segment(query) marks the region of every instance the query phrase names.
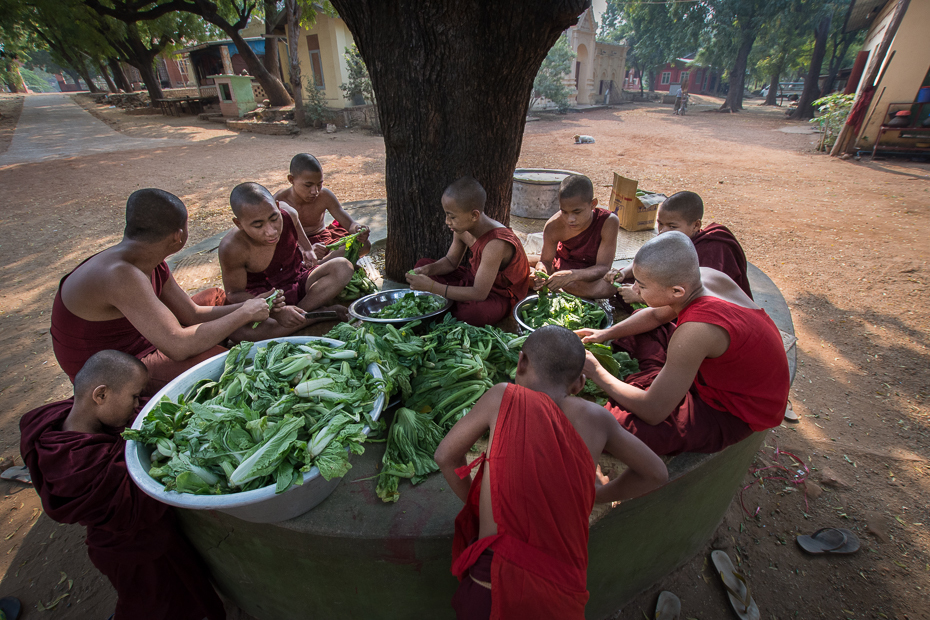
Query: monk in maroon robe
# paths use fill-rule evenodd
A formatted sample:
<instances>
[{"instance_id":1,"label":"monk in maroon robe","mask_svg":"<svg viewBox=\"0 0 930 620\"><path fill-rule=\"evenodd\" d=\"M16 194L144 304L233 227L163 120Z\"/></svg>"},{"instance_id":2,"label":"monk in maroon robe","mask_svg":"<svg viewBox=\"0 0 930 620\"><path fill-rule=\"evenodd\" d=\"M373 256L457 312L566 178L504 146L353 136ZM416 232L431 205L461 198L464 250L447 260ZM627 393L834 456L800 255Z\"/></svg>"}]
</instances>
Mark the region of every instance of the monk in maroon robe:
<instances>
[{"instance_id":1,"label":"monk in maroon robe","mask_svg":"<svg viewBox=\"0 0 930 620\"><path fill-rule=\"evenodd\" d=\"M258 300L224 306L225 297L219 289L209 289L192 298L179 288L164 260L184 247L187 240L187 210L176 196L158 189L142 189L132 193L127 203L125 232L121 242L87 259L62 279L53 305L50 331L57 360L72 382L87 359L100 350L115 349L136 356L149 367L149 384L145 394L151 395L176 376L201 361L226 350L219 345L229 338L257 340L247 326L268 319L269 311L266 301ZM257 331L264 337L274 337L276 326L262 323Z\"/></svg>"},{"instance_id":2,"label":"monk in maroon robe","mask_svg":"<svg viewBox=\"0 0 930 620\"><path fill-rule=\"evenodd\" d=\"M581 175L569 175L561 182L559 190L559 212L548 219L543 232L543 250L537 261L533 288L537 290L546 287L552 291L563 290L574 295L589 298L607 298L614 294L614 289L602 278L608 273L615 256L619 222L617 216L604 209L598 208L592 184L588 177Z\"/></svg>"},{"instance_id":3,"label":"monk in maroon robe","mask_svg":"<svg viewBox=\"0 0 930 620\"><path fill-rule=\"evenodd\" d=\"M672 195L659 206L657 213L657 231L659 235L674 230L679 231L691 238L697 253L700 267L706 267L727 274L752 300L752 294L748 277L748 264L744 251L736 238L727 227L713 222L702 229L703 202L699 195L693 192L683 191ZM615 306L628 312L632 311L631 303L642 303L641 299L632 291L632 266L607 277L625 283L619 294L613 300Z\"/></svg>"},{"instance_id":4,"label":"monk in maroon robe","mask_svg":"<svg viewBox=\"0 0 930 620\"><path fill-rule=\"evenodd\" d=\"M256 183L243 183L234 188L230 198L236 228L225 236L219 245L219 257L226 294L230 302L242 302L275 289L283 291L286 306L272 312L272 319L290 333L313 323L304 316L308 310L333 310L345 320L348 316L346 307L339 305L329 305L351 279L354 269L353 263L342 257L333 257L323 262L318 261L316 252L324 251L321 245L312 246L307 238L296 211L287 204L276 202L267 189Z\"/></svg>"},{"instance_id":5,"label":"monk in maroon robe","mask_svg":"<svg viewBox=\"0 0 930 620\"><path fill-rule=\"evenodd\" d=\"M634 259L635 288L650 307L605 330L577 330L586 342L612 342L639 360L641 370L623 382L611 375L590 355L584 372L611 398L608 407L621 424L660 455L688 452L716 452L759 431L779 425L783 419L790 386L790 374L780 332L771 319L724 273L699 266L696 251L690 240L680 232L668 232L654 238L641 248Z\"/></svg>"},{"instance_id":6,"label":"monk in maroon robe","mask_svg":"<svg viewBox=\"0 0 930 620\"><path fill-rule=\"evenodd\" d=\"M171 508L145 495L129 478L125 460L125 442L118 433L137 413L140 395L148 380L146 367L134 356L107 349L90 357L75 379L75 397L30 411L20 421L21 439L20 450L47 515L59 523L79 523L87 528L86 544L90 560L110 581L119 595L114 620L217 620L225 618L224 608L209 581L206 567L177 528Z\"/></svg>"},{"instance_id":7,"label":"monk in maroon robe","mask_svg":"<svg viewBox=\"0 0 930 620\"><path fill-rule=\"evenodd\" d=\"M441 260L423 259L417 262L413 273L405 275L411 289L436 293L454 301L452 312L455 317L472 325L481 326L497 323L506 317L517 303L526 296L530 283L530 268L523 246L512 230L483 213L487 194L479 183L471 177L463 177L448 187L442 197L442 205L446 215L446 224L453 233L453 241L447 254ZM461 265L467 251L472 252L468 267Z\"/></svg>"},{"instance_id":8,"label":"monk in maroon robe","mask_svg":"<svg viewBox=\"0 0 930 620\"><path fill-rule=\"evenodd\" d=\"M572 395L583 389L585 352L578 338L566 328L549 325L533 332L522 347L516 371L516 385L499 384L490 389L452 429L439 446L434 456L451 488L465 504L455 523L452 570L461 583L452 603L459 618L542 618L582 620L588 595L586 588L588 521L594 503L631 498L645 493L667 481L667 468L653 452L618 425L605 409ZM605 449L629 466L617 479L595 481L596 461ZM487 452L467 466L466 454L478 439L490 431ZM468 475L475 467L479 468L473 482Z\"/></svg>"}]
</instances>

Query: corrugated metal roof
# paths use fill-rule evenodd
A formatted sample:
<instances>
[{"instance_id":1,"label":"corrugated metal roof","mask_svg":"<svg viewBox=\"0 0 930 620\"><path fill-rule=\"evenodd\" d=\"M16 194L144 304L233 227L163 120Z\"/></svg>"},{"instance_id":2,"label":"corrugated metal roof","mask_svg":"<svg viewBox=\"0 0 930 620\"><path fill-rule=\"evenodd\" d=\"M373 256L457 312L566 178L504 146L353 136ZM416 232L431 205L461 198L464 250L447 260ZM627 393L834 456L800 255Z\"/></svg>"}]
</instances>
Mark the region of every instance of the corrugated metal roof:
<instances>
[{"instance_id":1,"label":"corrugated metal roof","mask_svg":"<svg viewBox=\"0 0 930 620\"><path fill-rule=\"evenodd\" d=\"M874 19L881 11L884 6L890 1L894 2L895 0L853 0L848 11L844 28L844 33L854 32L869 27Z\"/></svg>"}]
</instances>

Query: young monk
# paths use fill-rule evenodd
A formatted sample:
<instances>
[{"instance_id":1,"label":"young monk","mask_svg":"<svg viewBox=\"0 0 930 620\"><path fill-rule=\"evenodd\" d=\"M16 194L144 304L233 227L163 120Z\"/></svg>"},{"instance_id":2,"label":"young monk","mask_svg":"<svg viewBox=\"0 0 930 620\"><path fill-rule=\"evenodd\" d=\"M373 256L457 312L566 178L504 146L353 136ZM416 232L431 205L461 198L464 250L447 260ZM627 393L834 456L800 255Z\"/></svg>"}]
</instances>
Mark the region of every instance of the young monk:
<instances>
[{"instance_id":1,"label":"young monk","mask_svg":"<svg viewBox=\"0 0 930 620\"><path fill-rule=\"evenodd\" d=\"M447 254L438 261L426 258L417 262L413 273L405 275L411 289L434 292L454 301L452 313L458 319L473 325L480 326L497 323L509 314L517 302L525 297L530 283L529 264L522 244L511 229L484 214L486 192L478 181L471 177L462 177L446 188L441 200L446 217L444 221L453 233L453 241ZM471 250L471 259L468 267L460 265L467 250Z\"/></svg>"},{"instance_id":2,"label":"young monk","mask_svg":"<svg viewBox=\"0 0 930 620\"><path fill-rule=\"evenodd\" d=\"M271 316L282 328L294 331L314 322L305 318L305 312L319 309L336 311L342 320L348 319L347 309L340 305L329 305L351 279L354 267L347 259L338 257L320 264L315 252L326 250L320 244L312 246L300 224L297 212L287 204L276 202L268 190L257 183L243 183L233 188L230 198L235 228L222 239L218 251L227 301L231 303L243 302L276 289L283 290L286 306L272 310Z\"/></svg>"},{"instance_id":3,"label":"young monk","mask_svg":"<svg viewBox=\"0 0 930 620\"><path fill-rule=\"evenodd\" d=\"M142 189L134 192L127 201L126 224L122 241L87 259L62 279L53 304L50 329L55 356L71 381L91 355L105 349L114 349L139 357L149 370L149 384L144 393L151 395L181 373L200 362L226 350L218 345L228 338L254 340L257 331L267 338L274 337L280 329L276 324L262 324L259 330L250 330L251 323L265 321L270 315L264 299L254 299L226 306L223 290L214 288L205 290L191 298L177 285L164 259L182 249L187 240L187 209L175 195L156 189Z\"/></svg>"},{"instance_id":4,"label":"young monk","mask_svg":"<svg viewBox=\"0 0 930 620\"><path fill-rule=\"evenodd\" d=\"M125 443L119 433L137 413L140 395L148 382L147 367L134 356L106 349L91 356L75 377L73 398L40 407L24 415L20 421L22 454L47 515L59 523L78 523L87 527L86 542L88 555L95 567L109 579L119 595L114 620L193 620L226 618L223 606L209 582L207 569L177 528L171 507L147 496L130 480L125 460Z\"/></svg>"},{"instance_id":5,"label":"young monk","mask_svg":"<svg viewBox=\"0 0 930 620\"><path fill-rule=\"evenodd\" d=\"M306 153L299 153L292 158L287 179L291 186L276 192L274 199L286 203L296 209L307 236L313 244L331 245L342 238L355 233L361 233L358 238L363 243L360 256L366 255L370 252L369 230L357 222L345 211L332 191L323 187L323 174L321 164L313 155ZM328 227L324 225L324 215L327 210L334 219ZM344 256L344 246L332 253L335 257ZM318 255L323 261L328 257L325 252Z\"/></svg>"},{"instance_id":6,"label":"young monk","mask_svg":"<svg viewBox=\"0 0 930 620\"><path fill-rule=\"evenodd\" d=\"M704 209L702 200L698 194L688 191L683 191L672 195L661 204L657 211L657 228L658 234L676 230L686 234L692 241L697 252L700 266L717 270L726 274L752 299L752 295L749 282L747 261L743 250L737 239L727 227L714 222L702 229L702 222ZM627 304L643 302L632 290L632 265L612 276L614 280L629 283L621 288L620 295Z\"/></svg>"},{"instance_id":7,"label":"young monk","mask_svg":"<svg viewBox=\"0 0 930 620\"><path fill-rule=\"evenodd\" d=\"M654 237L637 252L633 265L634 289L650 307L606 330L577 330L585 342L606 342L610 340L639 360L641 371L621 381L602 368L591 354L585 367L586 375L611 397L607 406L621 424L660 455L689 452L716 452L759 431L779 425L783 419L790 385L789 370L780 332L768 315L724 273L699 266L696 249L684 233L673 231ZM667 324L677 317L677 328Z\"/></svg>"},{"instance_id":8,"label":"young monk","mask_svg":"<svg viewBox=\"0 0 930 620\"><path fill-rule=\"evenodd\" d=\"M548 274L548 278L537 275L534 280L534 289L539 290L544 286L553 291L563 290L577 296L589 298L610 298L616 291L610 284L602 279L610 269L615 256L619 222L618 216L597 206L593 185L588 177L581 175L571 175L562 180L559 190L559 212L548 220L543 230L543 248L536 270Z\"/></svg>"},{"instance_id":9,"label":"young monk","mask_svg":"<svg viewBox=\"0 0 930 620\"><path fill-rule=\"evenodd\" d=\"M584 387L585 350L577 336L563 327L547 325L533 332L524 343L516 369L516 384L499 384L491 388L453 428L436 449L435 459L451 488L466 505L456 519L453 549L453 572L462 582L452 602L459 618L545 618L582 620L588 595L586 588L588 521L594 503L628 499L645 494L668 480L665 464L640 441L622 429L602 407L573 396ZM602 485L595 476L597 459L605 449L628 466L617 479ZM477 440L490 431L487 452L467 466L465 456ZM477 466L477 474L472 482L468 473Z\"/></svg>"}]
</instances>

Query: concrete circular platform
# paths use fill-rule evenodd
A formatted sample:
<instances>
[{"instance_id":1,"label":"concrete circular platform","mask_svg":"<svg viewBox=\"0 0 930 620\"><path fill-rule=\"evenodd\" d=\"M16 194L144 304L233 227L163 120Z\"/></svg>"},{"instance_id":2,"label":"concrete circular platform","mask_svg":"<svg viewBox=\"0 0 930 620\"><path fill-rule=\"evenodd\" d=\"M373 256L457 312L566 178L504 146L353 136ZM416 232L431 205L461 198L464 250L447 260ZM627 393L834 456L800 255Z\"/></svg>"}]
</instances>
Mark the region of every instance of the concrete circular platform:
<instances>
[{"instance_id":1,"label":"concrete circular platform","mask_svg":"<svg viewBox=\"0 0 930 620\"><path fill-rule=\"evenodd\" d=\"M382 444L366 444L366 454L353 458L353 467L334 493L315 509L294 519L273 525L248 523L218 512L178 510L183 529L209 565L218 588L246 612L262 620L365 618L454 618L450 603L458 581L450 574L453 522L462 505L439 474L414 487L403 483L397 504L384 504L375 494L375 477L384 449ZM605 514L590 530L588 584L591 595L585 616L594 619L607 617L638 593L692 557L710 538L727 509L766 433L756 433L742 442L713 455L682 454L669 461L670 482L649 495L622 503ZM784 333L794 334L788 307L772 280L750 265L750 281L755 298ZM795 371L795 348L788 353L792 379Z\"/></svg>"}]
</instances>

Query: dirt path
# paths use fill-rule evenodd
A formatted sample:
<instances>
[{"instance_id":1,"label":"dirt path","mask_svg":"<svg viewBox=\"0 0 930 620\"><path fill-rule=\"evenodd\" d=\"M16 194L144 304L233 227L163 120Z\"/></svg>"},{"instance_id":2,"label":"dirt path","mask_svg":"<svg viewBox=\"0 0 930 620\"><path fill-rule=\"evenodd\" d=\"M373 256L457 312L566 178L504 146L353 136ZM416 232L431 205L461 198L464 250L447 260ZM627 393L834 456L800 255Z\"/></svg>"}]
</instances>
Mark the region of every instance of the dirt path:
<instances>
[{"instance_id":1,"label":"dirt path","mask_svg":"<svg viewBox=\"0 0 930 620\"><path fill-rule=\"evenodd\" d=\"M806 124L785 120L780 111L755 107L735 116L696 112L682 118L671 115L670 106L649 104L545 118L527 125L520 166L567 168L586 173L596 182L598 198L606 205L613 171L641 180L642 187L667 193L689 188L704 196L708 220L727 224L741 240L749 259L772 277L791 306L798 337L799 365L791 400L802 422L775 430L757 459L759 468L772 464L775 445L800 457L811 471L805 500L804 487L773 480L751 486L742 496L749 518L735 501L715 539L745 571L765 618L925 618L930 576L930 452L928 448L930 314L925 305L930 252L930 164L898 160L869 163L831 159L812 150L817 137L804 133ZM191 244L229 227L228 192L238 181L254 180L279 188L292 154L306 150L322 157L328 186L344 201L384 196L383 141L360 132L310 133L294 138L234 134L190 118L136 117L103 108L97 114L128 137L184 139L185 145L148 151L129 151L0 168L7 206L0 217L0 370L0 456L18 453L18 418L29 409L69 395L67 379L56 365L48 337L48 316L58 279L89 254L115 242L120 237L126 196L138 187L157 186L180 195L191 211ZM32 609L67 592L60 572L75 580L71 592L48 618L106 618L114 601L112 591L86 560L79 527L55 525L42 515L35 494L19 485L0 482L0 569L2 594L16 594ZM726 598L702 553L628 606L619 618L651 617L658 589L671 589L683 599L683 618L728 618ZM793 538L824 526L848 527L857 533L864 546L856 556L811 558L798 551ZM595 145L572 145L575 133L595 136Z\"/></svg>"}]
</instances>

